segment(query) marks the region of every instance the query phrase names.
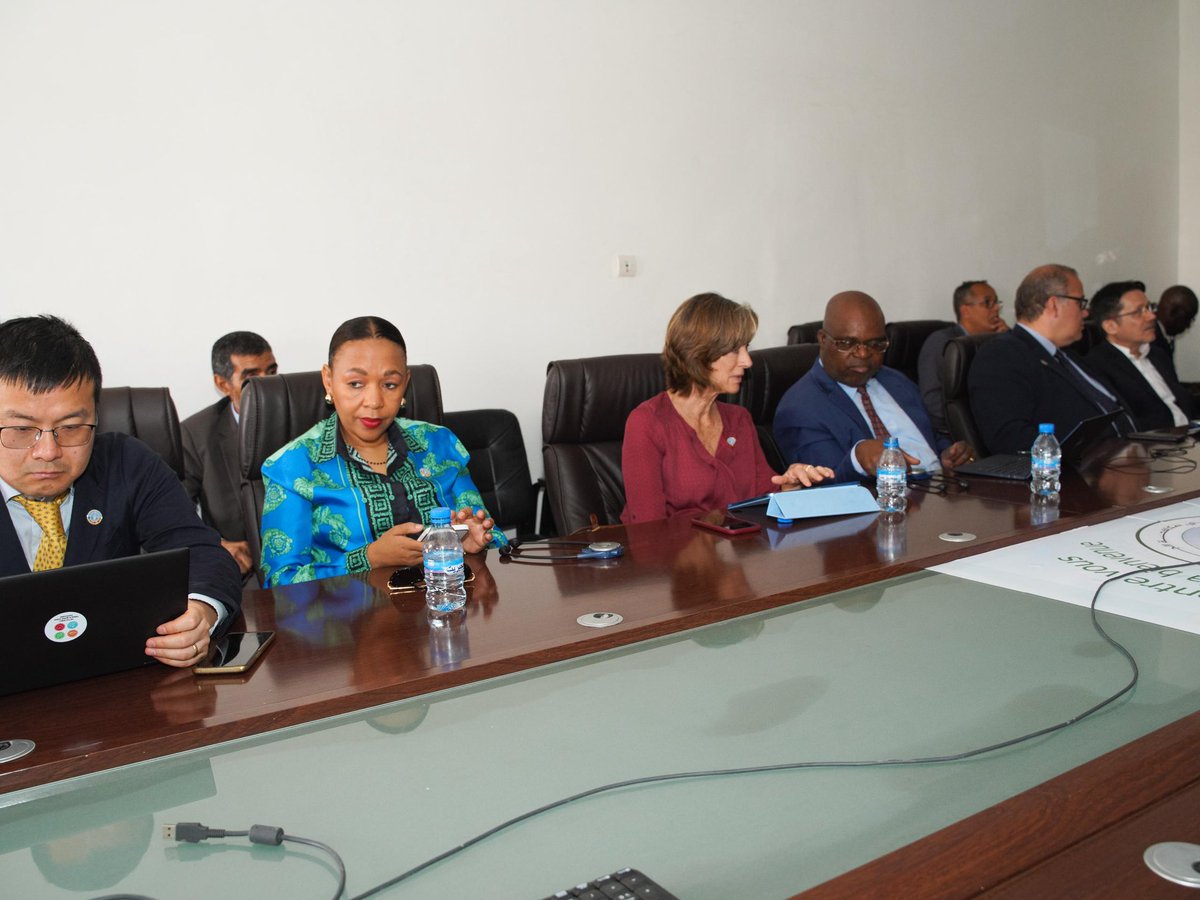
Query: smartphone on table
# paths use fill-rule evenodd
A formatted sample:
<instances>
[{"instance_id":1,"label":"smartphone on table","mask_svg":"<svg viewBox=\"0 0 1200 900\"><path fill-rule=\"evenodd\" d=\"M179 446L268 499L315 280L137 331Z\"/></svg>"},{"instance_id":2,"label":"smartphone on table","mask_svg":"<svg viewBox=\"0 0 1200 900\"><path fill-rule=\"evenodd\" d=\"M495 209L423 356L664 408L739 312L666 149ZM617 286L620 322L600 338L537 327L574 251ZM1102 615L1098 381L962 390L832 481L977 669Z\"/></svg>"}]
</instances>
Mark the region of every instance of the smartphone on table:
<instances>
[{"instance_id":1,"label":"smartphone on table","mask_svg":"<svg viewBox=\"0 0 1200 900\"><path fill-rule=\"evenodd\" d=\"M213 642L207 657L195 667L194 672L199 675L241 673L249 669L263 653L274 637L274 631L261 632L229 633L222 638Z\"/></svg>"},{"instance_id":2,"label":"smartphone on table","mask_svg":"<svg viewBox=\"0 0 1200 900\"><path fill-rule=\"evenodd\" d=\"M725 535L730 536L749 534L761 531L761 525L733 515L724 511L718 510L692 518L692 524L698 527Z\"/></svg>"}]
</instances>

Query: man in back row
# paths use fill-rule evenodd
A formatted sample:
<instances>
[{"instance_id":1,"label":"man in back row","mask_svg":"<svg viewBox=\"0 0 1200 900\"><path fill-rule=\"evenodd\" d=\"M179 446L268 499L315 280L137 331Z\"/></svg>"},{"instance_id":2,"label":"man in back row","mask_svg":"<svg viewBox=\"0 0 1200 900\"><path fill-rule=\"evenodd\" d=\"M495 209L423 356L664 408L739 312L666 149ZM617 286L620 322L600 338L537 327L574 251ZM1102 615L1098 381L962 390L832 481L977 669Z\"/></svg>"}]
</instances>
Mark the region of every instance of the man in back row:
<instances>
[{"instance_id":1,"label":"man in back row","mask_svg":"<svg viewBox=\"0 0 1200 900\"><path fill-rule=\"evenodd\" d=\"M15 318L0 324L0 488L5 510L0 516L0 577L181 547L190 548L189 593L186 612L157 628L158 635L147 640L145 653L168 665L186 668L205 658L212 630L227 624L240 607L241 582L231 556L221 548L217 534L198 519L176 476L161 458L140 441L120 433L95 434L102 371L91 345L70 325L54 316Z\"/></svg>"},{"instance_id":2,"label":"man in back row","mask_svg":"<svg viewBox=\"0 0 1200 900\"><path fill-rule=\"evenodd\" d=\"M1176 339L1190 328L1200 309L1200 303L1194 291L1186 285L1175 285L1164 290L1160 298L1156 313L1157 319L1157 333L1154 341L1155 345L1162 347L1173 359L1175 350Z\"/></svg>"},{"instance_id":3,"label":"man in back row","mask_svg":"<svg viewBox=\"0 0 1200 900\"><path fill-rule=\"evenodd\" d=\"M185 474L184 486L190 498L199 505L203 519L220 533L222 544L235 560L244 576L254 568L246 537L239 496L240 486L239 424L242 390L247 380L254 376L275 374L278 368L272 349L265 339L253 332L239 331L224 335L216 341L212 349L211 360L214 385L224 395L221 400L191 416L182 423Z\"/></svg>"},{"instance_id":4,"label":"man in back row","mask_svg":"<svg viewBox=\"0 0 1200 900\"><path fill-rule=\"evenodd\" d=\"M985 281L965 281L954 291L953 302L956 324L930 334L922 346L918 361L918 378L923 402L936 434L942 437L950 437L950 432L946 417L942 378L943 358L947 342L959 336L1002 331L1004 326L999 313L1002 304L993 288Z\"/></svg>"},{"instance_id":5,"label":"man in back row","mask_svg":"<svg viewBox=\"0 0 1200 900\"><path fill-rule=\"evenodd\" d=\"M802 460L834 469L838 481L874 477L886 435L897 437L910 465L924 470L951 469L973 457L973 449L964 442L954 443L936 436L922 404L918 388L902 372L881 365L888 345L884 316L877 302L864 292L850 291L835 295L826 306L822 329L818 334L819 362L786 392L777 409L774 425L775 437L787 461Z\"/></svg>"},{"instance_id":6,"label":"man in back row","mask_svg":"<svg viewBox=\"0 0 1200 900\"><path fill-rule=\"evenodd\" d=\"M1036 439L1039 423L1053 423L1060 442L1081 420L1121 408L1117 398L1105 384L1061 350L1081 338L1088 302L1076 270L1062 265L1043 265L1031 271L1019 285L1016 296L1017 326L980 347L968 376L970 407L989 454L1027 451Z\"/></svg>"}]
</instances>

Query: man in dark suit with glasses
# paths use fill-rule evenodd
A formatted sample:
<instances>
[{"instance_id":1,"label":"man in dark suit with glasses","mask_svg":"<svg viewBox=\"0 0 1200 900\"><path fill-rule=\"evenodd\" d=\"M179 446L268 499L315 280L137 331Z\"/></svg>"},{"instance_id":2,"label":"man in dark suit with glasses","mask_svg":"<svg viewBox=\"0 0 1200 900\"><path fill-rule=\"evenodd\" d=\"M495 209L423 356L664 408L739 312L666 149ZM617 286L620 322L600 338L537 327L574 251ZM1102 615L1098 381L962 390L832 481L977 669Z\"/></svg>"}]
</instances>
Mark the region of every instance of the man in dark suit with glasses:
<instances>
[{"instance_id":1,"label":"man in dark suit with glasses","mask_svg":"<svg viewBox=\"0 0 1200 900\"><path fill-rule=\"evenodd\" d=\"M91 345L68 323L51 315L11 319L0 324L0 490L5 507L0 516L0 577L134 555L144 551L190 548L189 595L185 613L159 626L157 635L147 640L146 653L164 664L180 667L192 666L205 657L212 632L226 628L240 607L241 582L234 559L222 548L217 533L201 522L174 473L154 451L131 436L117 433L95 434L102 371Z\"/></svg>"},{"instance_id":2,"label":"man in dark suit with glasses","mask_svg":"<svg viewBox=\"0 0 1200 900\"><path fill-rule=\"evenodd\" d=\"M1170 354L1154 343L1157 331L1156 306L1147 299L1144 282L1136 281L1109 283L1097 292L1091 303L1091 317L1099 323L1106 338L1088 352L1087 363L1114 388L1139 430L1150 430L1186 425L1194 413L1192 396L1180 385Z\"/></svg>"},{"instance_id":3,"label":"man in dark suit with glasses","mask_svg":"<svg viewBox=\"0 0 1200 900\"><path fill-rule=\"evenodd\" d=\"M967 376L971 410L989 454L1028 451L1037 436L1040 423L1053 423L1060 441L1082 420L1121 408L1114 390L1062 349L1081 338L1089 302L1077 272L1069 267L1051 264L1037 267L1024 278L1016 292L1016 327L981 346Z\"/></svg>"}]
</instances>

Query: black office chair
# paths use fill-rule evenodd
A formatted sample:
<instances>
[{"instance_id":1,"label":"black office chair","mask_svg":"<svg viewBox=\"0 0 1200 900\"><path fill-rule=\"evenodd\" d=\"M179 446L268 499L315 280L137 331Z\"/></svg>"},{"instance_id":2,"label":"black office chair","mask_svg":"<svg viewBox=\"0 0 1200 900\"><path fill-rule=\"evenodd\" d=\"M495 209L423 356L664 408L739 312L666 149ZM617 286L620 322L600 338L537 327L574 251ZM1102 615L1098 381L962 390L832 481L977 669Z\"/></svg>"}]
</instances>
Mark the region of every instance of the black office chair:
<instances>
[{"instance_id":1,"label":"black office chair","mask_svg":"<svg viewBox=\"0 0 1200 900\"><path fill-rule=\"evenodd\" d=\"M979 456L988 456L988 450L982 438L970 407L969 399L968 378L971 364L980 347L986 342L996 337L995 332L957 337L948 342L944 350L942 374L943 393L947 421L953 440L969 442ZM1004 385L997 385L996 390L1004 390Z\"/></svg>"},{"instance_id":2,"label":"black office chair","mask_svg":"<svg viewBox=\"0 0 1200 900\"><path fill-rule=\"evenodd\" d=\"M802 343L751 351L752 365L743 380L739 394L729 400L746 408L754 421L763 450L769 464L778 472L784 471L788 464L775 441L772 429L774 416L780 401L789 388L809 371L818 358L819 345L815 343Z\"/></svg>"},{"instance_id":3,"label":"black office chair","mask_svg":"<svg viewBox=\"0 0 1200 900\"><path fill-rule=\"evenodd\" d=\"M325 393L320 372L301 372L256 377L247 381L242 393L239 444L241 468L241 503L244 522L252 559L257 562L261 557L260 533L264 491L261 466L270 455L332 413L332 408L323 401ZM428 365L410 365L411 379L405 395L404 417L442 424L443 414L440 384L435 367Z\"/></svg>"},{"instance_id":4,"label":"black office chair","mask_svg":"<svg viewBox=\"0 0 1200 900\"><path fill-rule=\"evenodd\" d=\"M918 362L921 349L926 339L933 333L949 326L952 322L941 320L909 320L886 323L885 330L889 345L884 357L884 365L901 371L915 383L918 379Z\"/></svg>"},{"instance_id":5,"label":"black office chair","mask_svg":"<svg viewBox=\"0 0 1200 900\"><path fill-rule=\"evenodd\" d=\"M601 524L616 524L626 502L620 461L626 418L637 405L666 389L660 354L647 353L556 361L548 365L542 417L543 452L548 500L558 530L565 535L589 525L593 514Z\"/></svg>"},{"instance_id":6,"label":"black office chair","mask_svg":"<svg viewBox=\"0 0 1200 900\"><path fill-rule=\"evenodd\" d=\"M787 344L802 344L817 343L818 338L817 334L822 328L823 322L821 320L791 326L788 331Z\"/></svg>"},{"instance_id":7,"label":"black office chair","mask_svg":"<svg viewBox=\"0 0 1200 900\"><path fill-rule=\"evenodd\" d=\"M531 537L536 532L537 502L541 488L532 481L524 443L518 420L512 412L501 408L445 412L443 424L454 432L470 454L468 469L482 496L485 505L501 530L516 529L518 538Z\"/></svg>"},{"instance_id":8,"label":"black office chair","mask_svg":"<svg viewBox=\"0 0 1200 900\"><path fill-rule=\"evenodd\" d=\"M124 433L138 438L157 452L182 481L184 475L183 452L179 418L168 387L121 387L101 388L97 413L97 433L115 432Z\"/></svg>"},{"instance_id":9,"label":"black office chair","mask_svg":"<svg viewBox=\"0 0 1200 900\"><path fill-rule=\"evenodd\" d=\"M1076 341L1063 348L1065 352L1077 358L1085 357L1091 349L1106 340L1105 334L1100 324L1087 321L1084 325L1080 338Z\"/></svg>"}]
</instances>

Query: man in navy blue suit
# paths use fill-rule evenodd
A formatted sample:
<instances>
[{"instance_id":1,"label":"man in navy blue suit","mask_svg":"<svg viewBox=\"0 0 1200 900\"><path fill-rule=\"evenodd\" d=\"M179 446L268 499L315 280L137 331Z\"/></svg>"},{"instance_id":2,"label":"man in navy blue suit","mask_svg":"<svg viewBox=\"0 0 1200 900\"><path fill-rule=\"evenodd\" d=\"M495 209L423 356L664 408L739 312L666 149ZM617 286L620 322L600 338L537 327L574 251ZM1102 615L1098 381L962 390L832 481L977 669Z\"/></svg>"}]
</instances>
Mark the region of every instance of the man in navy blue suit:
<instances>
[{"instance_id":1,"label":"man in navy blue suit","mask_svg":"<svg viewBox=\"0 0 1200 900\"><path fill-rule=\"evenodd\" d=\"M1082 420L1120 409L1122 405L1112 388L1064 348L1080 340L1089 302L1080 279L1075 269L1054 263L1036 267L1022 281L1016 292L1016 327L981 346L968 373L970 407L988 453L1011 453L1029 449L1038 434L1039 424L1051 422L1060 441ZM1113 427L1115 436L1130 425L1123 417Z\"/></svg>"},{"instance_id":2,"label":"man in navy blue suit","mask_svg":"<svg viewBox=\"0 0 1200 900\"><path fill-rule=\"evenodd\" d=\"M186 668L205 658L212 632L227 626L240 607L241 581L235 561L221 546L218 534L200 521L177 478L162 459L143 443L122 433L95 434L101 370L93 349L75 328L54 316L15 318L0 324L0 492L5 506L0 518L0 577L133 555L143 551L190 548L189 596L185 613L161 625L146 644L146 654L167 665Z\"/></svg>"},{"instance_id":3,"label":"man in navy blue suit","mask_svg":"<svg viewBox=\"0 0 1200 900\"><path fill-rule=\"evenodd\" d=\"M853 291L836 294L826 306L822 330L818 332L819 362L783 396L776 413L773 433L787 461L801 460L832 468L839 480L874 477L886 435L897 437L910 466L927 471L954 467L974 457L974 450L964 442L953 443L935 435L917 385L900 372L881 365L888 345L884 316L877 302L865 293Z\"/></svg>"}]
</instances>

